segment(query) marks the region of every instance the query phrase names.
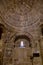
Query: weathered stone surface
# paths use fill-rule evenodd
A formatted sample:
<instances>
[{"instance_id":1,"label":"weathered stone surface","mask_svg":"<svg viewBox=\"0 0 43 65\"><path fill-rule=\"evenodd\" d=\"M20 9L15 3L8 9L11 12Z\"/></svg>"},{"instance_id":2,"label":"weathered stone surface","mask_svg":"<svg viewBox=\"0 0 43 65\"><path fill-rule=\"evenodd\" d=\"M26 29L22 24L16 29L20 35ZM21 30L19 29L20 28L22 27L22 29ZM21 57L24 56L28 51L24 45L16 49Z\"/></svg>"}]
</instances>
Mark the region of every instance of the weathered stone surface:
<instances>
[{"instance_id":1,"label":"weathered stone surface","mask_svg":"<svg viewBox=\"0 0 43 65\"><path fill-rule=\"evenodd\" d=\"M19 65L17 64L24 65L32 65L32 61L33 63L33 65L36 65L34 64L38 65L42 65L43 57L43 38L42 40L43 37L41 33L41 27L40 27L43 23L43 0L1 0L0 3L0 24L4 25L6 27L3 27L4 31L2 35L2 38L1 38L4 44L3 45L2 43L3 47L0 45L1 50L0 48L1 52L3 52L2 56L3 54L3 65L15 65L13 64ZM32 48L30 49L25 48L25 50L24 48L25 52L23 51L21 52L20 48L19 51L17 47L15 51L14 47L14 43L15 45L14 41L16 36L20 35L26 35L29 39L30 37L30 42L32 46ZM36 58L33 58L33 61L31 60L29 59L31 58L26 56L31 55L34 53L32 52L36 52L34 51L39 51L40 57ZM20 57L19 55L23 54L21 55L23 55L24 52L24 56ZM17 51L16 55L15 53L16 50ZM16 56L14 58L14 53ZM22 61L25 61L24 64ZM19 62L18 60L20 58ZM16 61L14 61L15 58ZM21 62L20 64L20 61L21 59ZM1 45L1 41L0 43ZM37 46L36 44L37 42ZM16 58L17 56L18 58ZM18 44L18 41L17 42ZM27 54L29 55L26 55Z\"/></svg>"}]
</instances>

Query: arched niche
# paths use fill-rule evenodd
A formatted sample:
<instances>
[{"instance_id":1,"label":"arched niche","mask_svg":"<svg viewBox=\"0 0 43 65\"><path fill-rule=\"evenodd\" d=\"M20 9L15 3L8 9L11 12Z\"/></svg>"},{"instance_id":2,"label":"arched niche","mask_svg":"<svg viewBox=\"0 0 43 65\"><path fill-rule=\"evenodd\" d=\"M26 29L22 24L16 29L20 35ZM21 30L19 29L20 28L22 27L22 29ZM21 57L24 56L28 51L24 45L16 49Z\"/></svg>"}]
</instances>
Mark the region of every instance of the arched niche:
<instances>
[{"instance_id":1,"label":"arched niche","mask_svg":"<svg viewBox=\"0 0 43 65\"><path fill-rule=\"evenodd\" d=\"M0 41L2 38L3 33L5 33L5 29L4 25L0 23Z\"/></svg>"},{"instance_id":2,"label":"arched niche","mask_svg":"<svg viewBox=\"0 0 43 65\"><path fill-rule=\"evenodd\" d=\"M21 65L22 64L23 65L28 64L29 65L30 64L31 65L31 59L30 58L32 54L31 42L29 37L28 39L28 36L24 35L18 35L15 37L14 44L13 57L13 63L16 64L17 64L17 63Z\"/></svg>"},{"instance_id":3,"label":"arched niche","mask_svg":"<svg viewBox=\"0 0 43 65\"><path fill-rule=\"evenodd\" d=\"M12 40L14 41L14 45L15 43L18 39L22 39L22 38L28 41L32 48L34 45L34 40L33 36L29 33L28 32L24 32L18 31L20 32L16 32L12 37L14 38Z\"/></svg>"},{"instance_id":4,"label":"arched niche","mask_svg":"<svg viewBox=\"0 0 43 65\"><path fill-rule=\"evenodd\" d=\"M43 24L41 24L40 27L41 34L43 37Z\"/></svg>"},{"instance_id":5,"label":"arched niche","mask_svg":"<svg viewBox=\"0 0 43 65\"><path fill-rule=\"evenodd\" d=\"M0 39L1 39L3 31L2 25L0 23Z\"/></svg>"},{"instance_id":6,"label":"arched niche","mask_svg":"<svg viewBox=\"0 0 43 65\"><path fill-rule=\"evenodd\" d=\"M3 40L4 36L3 38L5 32L5 28L3 24L0 23L0 64L2 65L3 63L3 52L4 48L3 44L4 44Z\"/></svg>"},{"instance_id":7,"label":"arched niche","mask_svg":"<svg viewBox=\"0 0 43 65\"><path fill-rule=\"evenodd\" d=\"M16 44L17 42L20 43L20 41L23 46L23 42L24 40L24 44L26 42L29 44L26 44L30 47L31 47L31 43L30 38L29 38L25 35L19 35L15 37L14 43ZM19 45L20 47L20 44ZM26 46L27 45L25 45L25 46Z\"/></svg>"},{"instance_id":8,"label":"arched niche","mask_svg":"<svg viewBox=\"0 0 43 65\"><path fill-rule=\"evenodd\" d=\"M39 32L40 36L43 36L43 23L40 23L39 28Z\"/></svg>"},{"instance_id":9,"label":"arched niche","mask_svg":"<svg viewBox=\"0 0 43 65\"><path fill-rule=\"evenodd\" d=\"M5 41L3 41L5 33L5 29L4 25L0 23L0 49L4 47L2 47L4 42Z\"/></svg>"}]
</instances>

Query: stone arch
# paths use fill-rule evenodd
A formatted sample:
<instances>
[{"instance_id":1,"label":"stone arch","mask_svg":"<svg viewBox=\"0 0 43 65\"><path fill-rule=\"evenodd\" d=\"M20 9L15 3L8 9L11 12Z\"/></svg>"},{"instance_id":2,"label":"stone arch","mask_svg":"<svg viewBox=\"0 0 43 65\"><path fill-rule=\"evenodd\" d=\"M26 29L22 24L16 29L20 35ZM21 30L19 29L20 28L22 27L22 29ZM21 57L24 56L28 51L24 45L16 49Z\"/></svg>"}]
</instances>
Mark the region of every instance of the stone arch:
<instances>
[{"instance_id":1,"label":"stone arch","mask_svg":"<svg viewBox=\"0 0 43 65\"><path fill-rule=\"evenodd\" d=\"M27 40L29 44L29 47L31 47L31 45L30 38L29 38L25 35L19 35L15 37L14 43L20 39L22 40L23 39Z\"/></svg>"},{"instance_id":2,"label":"stone arch","mask_svg":"<svg viewBox=\"0 0 43 65\"><path fill-rule=\"evenodd\" d=\"M13 63L15 61L15 57L16 57L16 59L18 59L19 60L19 55L23 55L22 59L24 57L24 58L27 58L27 55L30 57L32 54L33 51L32 51L32 46L28 46L28 47L26 47L24 46L24 47L18 47L18 46L16 47L15 45L13 49L13 51L14 53L13 53L13 56L14 58L13 58ZM33 45L33 36L29 33L28 32L17 32L16 34L13 35L13 41L14 41L14 44L16 44L16 42L18 39L22 39L23 38L23 39L26 39L27 41L30 42L30 44L32 44ZM26 53L26 57L24 53ZM17 54L17 57L16 57L16 54ZM18 42L17 43L18 44ZM26 44L28 44L26 43ZM29 52L29 51L31 51ZM21 60L21 58L20 59ZM30 60L30 58L29 59ZM20 51L20 52L19 52ZM15 56L15 57L14 57ZM24 60L23 61L24 61ZM29 62L29 61L28 62Z\"/></svg>"},{"instance_id":3,"label":"stone arch","mask_svg":"<svg viewBox=\"0 0 43 65\"><path fill-rule=\"evenodd\" d=\"M34 38L33 37L30 33L26 32L21 32L23 33L17 32L15 32L17 33L12 36L12 42L13 40L15 44L15 41L21 38L21 40L23 36L23 40L24 39L28 40L28 43L29 41L33 48L35 41L34 43Z\"/></svg>"}]
</instances>

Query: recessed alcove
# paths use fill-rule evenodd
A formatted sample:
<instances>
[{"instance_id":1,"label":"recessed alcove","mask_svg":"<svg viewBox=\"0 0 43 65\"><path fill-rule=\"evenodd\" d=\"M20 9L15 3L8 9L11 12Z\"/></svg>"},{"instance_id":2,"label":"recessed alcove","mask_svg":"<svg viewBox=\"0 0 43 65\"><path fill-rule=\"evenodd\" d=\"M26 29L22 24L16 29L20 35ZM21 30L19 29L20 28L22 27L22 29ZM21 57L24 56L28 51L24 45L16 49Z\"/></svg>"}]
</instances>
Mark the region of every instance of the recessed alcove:
<instances>
[{"instance_id":1,"label":"recessed alcove","mask_svg":"<svg viewBox=\"0 0 43 65\"><path fill-rule=\"evenodd\" d=\"M29 38L25 35L19 35L15 37L14 43L18 43L16 42L22 43L21 46L22 44L23 46L23 42L27 42L26 45L28 46L31 47L31 43L30 38ZM28 43L28 45L27 44Z\"/></svg>"},{"instance_id":2,"label":"recessed alcove","mask_svg":"<svg viewBox=\"0 0 43 65\"><path fill-rule=\"evenodd\" d=\"M43 35L43 26L41 29L42 37Z\"/></svg>"},{"instance_id":3,"label":"recessed alcove","mask_svg":"<svg viewBox=\"0 0 43 65\"><path fill-rule=\"evenodd\" d=\"M5 31L5 29L4 25L0 23L0 39L1 41L2 35Z\"/></svg>"},{"instance_id":4,"label":"recessed alcove","mask_svg":"<svg viewBox=\"0 0 43 65\"><path fill-rule=\"evenodd\" d=\"M43 25L42 23L40 27L41 31L41 35L43 36Z\"/></svg>"},{"instance_id":5,"label":"recessed alcove","mask_svg":"<svg viewBox=\"0 0 43 65\"><path fill-rule=\"evenodd\" d=\"M3 29L0 25L0 39L1 39L3 31Z\"/></svg>"},{"instance_id":6,"label":"recessed alcove","mask_svg":"<svg viewBox=\"0 0 43 65\"><path fill-rule=\"evenodd\" d=\"M14 44L14 54L13 52L14 56L14 65L15 63L18 64L16 63L20 64L18 63L23 64L30 64L31 65L31 61L30 56L32 55L32 51L30 38L27 37L29 36L23 35L19 35L15 37Z\"/></svg>"},{"instance_id":7,"label":"recessed alcove","mask_svg":"<svg viewBox=\"0 0 43 65\"><path fill-rule=\"evenodd\" d=\"M3 39L2 41L4 32L5 29L4 25L0 23L0 64L2 65L3 63Z\"/></svg>"}]
</instances>

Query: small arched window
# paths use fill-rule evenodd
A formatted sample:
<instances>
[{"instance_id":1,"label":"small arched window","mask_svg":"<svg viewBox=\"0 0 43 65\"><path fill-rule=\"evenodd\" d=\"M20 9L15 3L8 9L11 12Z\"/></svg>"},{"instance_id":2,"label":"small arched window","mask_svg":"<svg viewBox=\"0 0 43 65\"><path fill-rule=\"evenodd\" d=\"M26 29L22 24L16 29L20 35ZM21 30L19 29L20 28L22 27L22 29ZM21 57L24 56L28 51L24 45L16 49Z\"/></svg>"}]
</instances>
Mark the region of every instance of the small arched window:
<instances>
[{"instance_id":1,"label":"small arched window","mask_svg":"<svg viewBox=\"0 0 43 65\"><path fill-rule=\"evenodd\" d=\"M27 46L31 47L30 38L29 38L25 35L19 35L18 37L17 35L14 41L17 45L16 46L23 48L24 47L29 47ZM13 46L15 47L15 45Z\"/></svg>"}]
</instances>

